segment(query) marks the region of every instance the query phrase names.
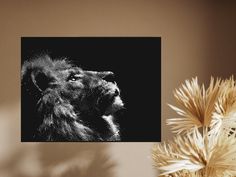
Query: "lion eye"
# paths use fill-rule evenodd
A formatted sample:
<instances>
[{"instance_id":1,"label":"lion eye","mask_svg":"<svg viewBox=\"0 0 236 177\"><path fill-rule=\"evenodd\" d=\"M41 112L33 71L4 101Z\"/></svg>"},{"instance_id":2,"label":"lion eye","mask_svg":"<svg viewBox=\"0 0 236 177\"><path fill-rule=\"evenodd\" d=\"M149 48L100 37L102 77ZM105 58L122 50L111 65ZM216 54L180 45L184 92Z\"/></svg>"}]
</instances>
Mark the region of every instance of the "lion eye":
<instances>
[{"instance_id":1,"label":"lion eye","mask_svg":"<svg viewBox=\"0 0 236 177\"><path fill-rule=\"evenodd\" d=\"M82 78L84 76L81 74L71 74L67 80L70 81L77 81L77 80Z\"/></svg>"}]
</instances>

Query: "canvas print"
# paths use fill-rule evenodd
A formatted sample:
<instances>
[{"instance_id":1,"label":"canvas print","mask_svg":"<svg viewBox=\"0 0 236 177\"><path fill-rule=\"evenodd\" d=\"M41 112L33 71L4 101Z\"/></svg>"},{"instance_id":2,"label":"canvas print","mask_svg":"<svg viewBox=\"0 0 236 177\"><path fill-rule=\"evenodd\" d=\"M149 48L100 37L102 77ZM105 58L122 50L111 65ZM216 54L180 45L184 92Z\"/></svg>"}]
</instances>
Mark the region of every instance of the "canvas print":
<instances>
[{"instance_id":1,"label":"canvas print","mask_svg":"<svg viewBox=\"0 0 236 177\"><path fill-rule=\"evenodd\" d=\"M85 142L89 141L98 142L115 142L119 141L126 142L141 142L160 141L161 134L160 105L161 50L161 39L158 37L21 37L21 44L21 140L24 142Z\"/></svg>"}]
</instances>

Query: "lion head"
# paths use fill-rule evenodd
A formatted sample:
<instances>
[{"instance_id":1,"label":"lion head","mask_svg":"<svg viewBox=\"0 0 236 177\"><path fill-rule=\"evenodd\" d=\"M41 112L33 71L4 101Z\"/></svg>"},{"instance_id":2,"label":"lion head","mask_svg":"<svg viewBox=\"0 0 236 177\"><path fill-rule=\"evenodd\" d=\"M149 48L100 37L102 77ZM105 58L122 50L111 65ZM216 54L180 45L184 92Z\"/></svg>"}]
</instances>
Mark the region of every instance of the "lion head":
<instances>
[{"instance_id":1,"label":"lion head","mask_svg":"<svg viewBox=\"0 0 236 177\"><path fill-rule=\"evenodd\" d=\"M22 88L22 139L28 141L112 141L120 140L119 127L115 120L116 118L115 113L123 108L123 103L120 96L120 90L115 82L111 80L114 74L109 71L102 72L92 71L86 71L72 64L66 59L57 59L53 60L48 56L42 56L34 59L30 61L26 61L22 66L21 76Z\"/></svg>"}]
</instances>

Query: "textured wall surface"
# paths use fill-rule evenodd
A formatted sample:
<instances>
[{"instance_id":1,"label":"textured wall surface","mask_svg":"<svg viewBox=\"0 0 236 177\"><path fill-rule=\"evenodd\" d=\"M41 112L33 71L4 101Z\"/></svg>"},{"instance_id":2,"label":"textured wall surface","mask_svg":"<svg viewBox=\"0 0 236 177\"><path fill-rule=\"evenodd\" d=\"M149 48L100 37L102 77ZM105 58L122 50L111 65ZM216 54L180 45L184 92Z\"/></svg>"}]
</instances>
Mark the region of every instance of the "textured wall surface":
<instances>
[{"instance_id":1,"label":"textured wall surface","mask_svg":"<svg viewBox=\"0 0 236 177\"><path fill-rule=\"evenodd\" d=\"M173 89L177 87L186 79L197 76L201 82L207 83L211 75L222 77L227 77L235 73L236 25L235 19L236 15L236 4L232 1L223 2L197 1L160 1L156 0L130 1L117 1L113 0L87 1L23 1L0 1L0 52L1 56L0 63L0 138L1 142L0 149L0 176L11 177L19 176L30 177L56 176L109 177L126 177L130 176L141 177L156 177L156 171L152 168L151 151L152 143L87 143L83 144L75 143L20 143L20 40L20 36L162 36L162 115L154 115L158 118L162 117L162 140L170 139L172 135L164 123L166 118L176 115L166 106L166 103L175 103L172 94Z\"/></svg>"}]
</instances>

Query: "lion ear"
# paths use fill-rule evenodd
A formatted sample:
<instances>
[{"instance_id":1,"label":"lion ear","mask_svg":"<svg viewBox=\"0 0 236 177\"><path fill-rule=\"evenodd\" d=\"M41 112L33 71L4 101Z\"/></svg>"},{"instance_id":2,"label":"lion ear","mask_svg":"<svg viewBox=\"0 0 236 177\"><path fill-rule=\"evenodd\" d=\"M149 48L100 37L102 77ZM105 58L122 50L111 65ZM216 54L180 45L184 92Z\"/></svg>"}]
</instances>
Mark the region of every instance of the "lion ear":
<instances>
[{"instance_id":1,"label":"lion ear","mask_svg":"<svg viewBox=\"0 0 236 177\"><path fill-rule=\"evenodd\" d=\"M52 79L48 76L42 71L35 71L37 72L32 72L31 74L31 78L33 83L40 92L41 90L41 92L45 90L49 87L49 83L50 83Z\"/></svg>"}]
</instances>

